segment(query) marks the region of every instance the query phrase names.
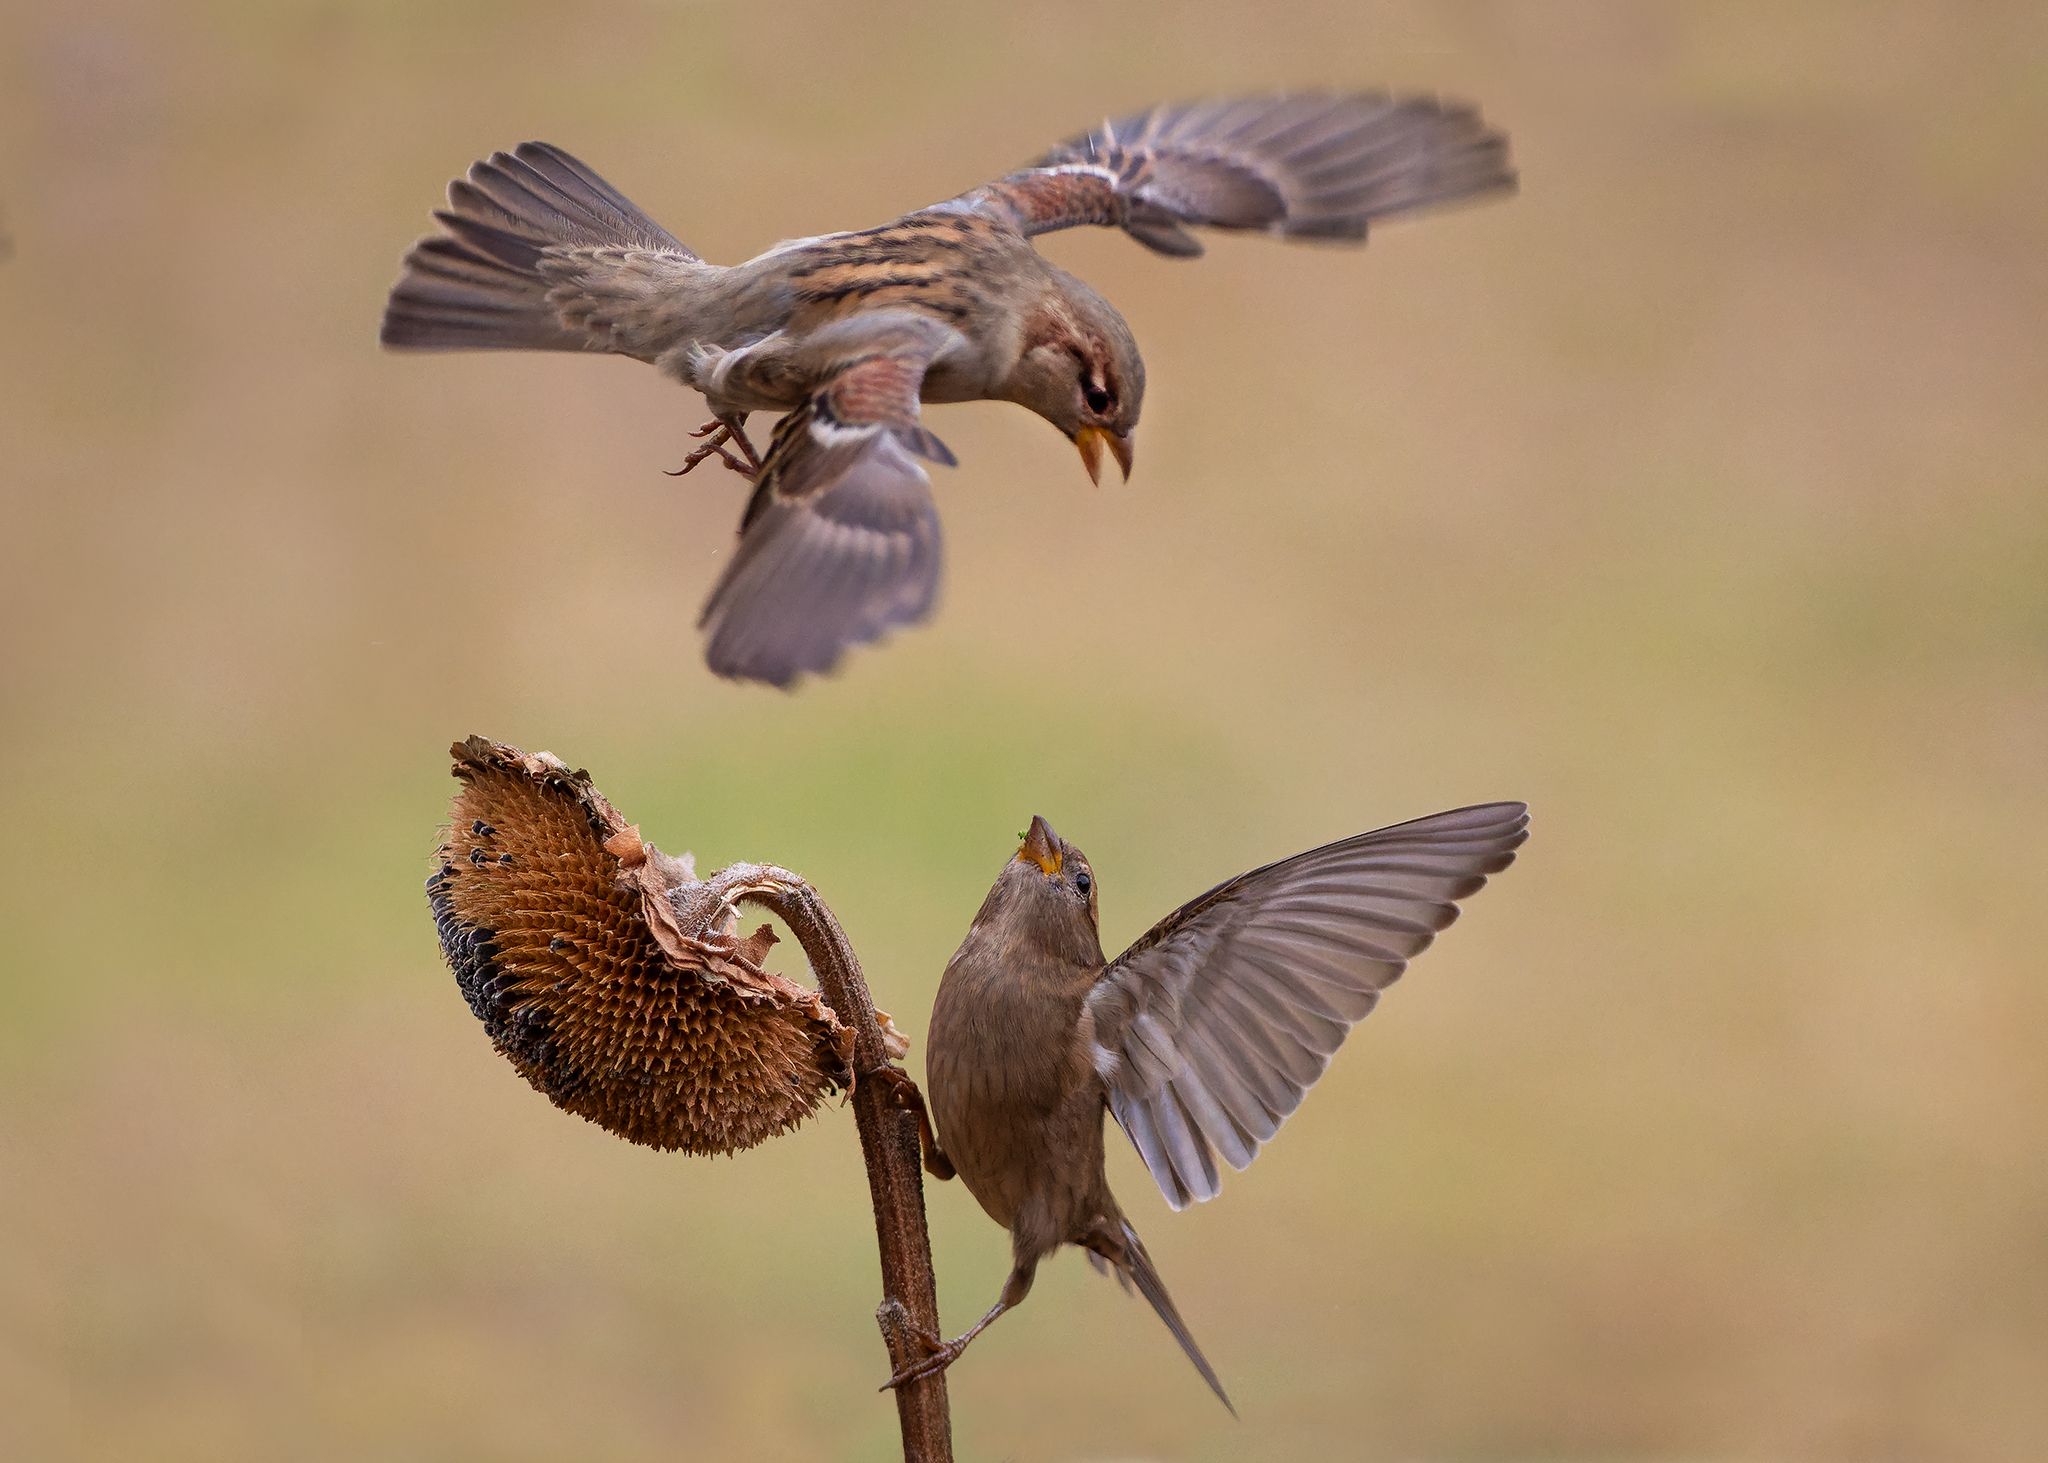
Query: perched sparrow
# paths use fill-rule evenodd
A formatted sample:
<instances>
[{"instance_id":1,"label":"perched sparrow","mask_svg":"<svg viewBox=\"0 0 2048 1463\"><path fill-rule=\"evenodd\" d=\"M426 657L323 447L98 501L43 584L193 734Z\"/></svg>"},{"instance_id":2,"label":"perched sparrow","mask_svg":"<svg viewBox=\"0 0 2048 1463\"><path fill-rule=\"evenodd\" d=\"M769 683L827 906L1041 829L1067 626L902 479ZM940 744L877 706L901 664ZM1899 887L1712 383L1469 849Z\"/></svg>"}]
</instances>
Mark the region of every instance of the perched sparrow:
<instances>
[{"instance_id":1,"label":"perched sparrow","mask_svg":"<svg viewBox=\"0 0 2048 1463\"><path fill-rule=\"evenodd\" d=\"M891 1386L948 1366L977 1334L1028 1294L1039 1261L1065 1243L1085 1247L1094 1263L1145 1297L1224 1405L1231 1405L1104 1178L1103 1110L1123 1127L1173 1209L1219 1192L1218 1156L1241 1171L1293 1112L1355 1023L1491 875L1509 866L1528 833L1523 803L1472 806L1359 835L1253 871L1216 887L1162 920L1113 962L1099 944L1096 883L1088 860L1037 817L995 884L941 980L928 1038L928 1089L936 1142L927 1134L927 1166L942 1179L956 1171L988 1214L1011 1232L1015 1265L994 1307L966 1332L898 1372Z\"/></svg>"},{"instance_id":2,"label":"perched sparrow","mask_svg":"<svg viewBox=\"0 0 2048 1463\"><path fill-rule=\"evenodd\" d=\"M788 241L734 267L706 263L574 157L538 141L493 156L450 185L442 233L416 243L391 294L380 334L388 347L604 351L642 359L705 396L715 417L684 470L714 453L756 479L735 552L702 612L709 665L722 675L781 684L834 666L842 651L928 614L939 584L940 526L922 459L951 465L954 457L920 422L920 402L1008 399L1039 413L1076 444L1092 478L1106 451L1128 477L1146 376L1128 324L1099 294L1036 253L1034 236L1079 224L1119 227L1159 254L1191 258L1203 250L1184 224L1356 243L1375 219L1512 187L1504 140L1468 109L1426 98L1360 94L1275 96L1164 107L1105 125L1052 151L1032 166L876 228ZM786 412L763 461L745 437L744 421L754 410Z\"/></svg>"}]
</instances>

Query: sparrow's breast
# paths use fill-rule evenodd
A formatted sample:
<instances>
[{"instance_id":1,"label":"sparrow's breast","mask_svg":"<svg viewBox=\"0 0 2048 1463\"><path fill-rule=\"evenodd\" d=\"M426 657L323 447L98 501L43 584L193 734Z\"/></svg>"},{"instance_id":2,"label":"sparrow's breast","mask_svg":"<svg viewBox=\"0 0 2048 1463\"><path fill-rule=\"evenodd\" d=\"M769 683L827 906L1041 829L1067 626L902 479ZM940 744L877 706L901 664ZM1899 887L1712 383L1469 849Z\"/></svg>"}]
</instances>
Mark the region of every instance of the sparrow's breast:
<instances>
[{"instance_id":1,"label":"sparrow's breast","mask_svg":"<svg viewBox=\"0 0 2048 1463\"><path fill-rule=\"evenodd\" d=\"M1102 1104L1099 1084L1084 1063L1076 1067L1074 1034L1080 1011L1078 994L1020 976L965 949L948 968L934 1007L927 1054L928 1095L941 1145L982 1207L1005 1228L1043 1232L1046 1247L1059 1242L1095 1193L1102 1174Z\"/></svg>"}]
</instances>

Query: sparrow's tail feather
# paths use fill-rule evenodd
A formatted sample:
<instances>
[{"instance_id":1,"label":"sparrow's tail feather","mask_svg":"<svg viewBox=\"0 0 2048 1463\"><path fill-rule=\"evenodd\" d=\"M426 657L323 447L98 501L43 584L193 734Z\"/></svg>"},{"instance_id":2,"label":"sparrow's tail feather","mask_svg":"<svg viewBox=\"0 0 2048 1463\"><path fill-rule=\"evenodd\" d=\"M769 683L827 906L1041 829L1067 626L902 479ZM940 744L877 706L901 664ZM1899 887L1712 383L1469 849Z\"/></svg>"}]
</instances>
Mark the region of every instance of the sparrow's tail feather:
<instances>
[{"instance_id":1,"label":"sparrow's tail feather","mask_svg":"<svg viewBox=\"0 0 2048 1463\"><path fill-rule=\"evenodd\" d=\"M529 142L476 163L449 187L449 206L434 215L447 232L423 239L408 254L384 315L380 339L386 346L414 349L637 350L611 308L642 298L677 268L699 264L698 257L586 165L546 143Z\"/></svg>"},{"instance_id":2,"label":"sparrow's tail feather","mask_svg":"<svg viewBox=\"0 0 2048 1463\"><path fill-rule=\"evenodd\" d=\"M1113 1264L1098 1253L1091 1250L1086 1253L1086 1257L1093 1270L1107 1278L1113 1278L1127 1295L1133 1293L1133 1284L1130 1274L1125 1270Z\"/></svg>"},{"instance_id":3,"label":"sparrow's tail feather","mask_svg":"<svg viewBox=\"0 0 2048 1463\"><path fill-rule=\"evenodd\" d=\"M1145 1298L1222 1404L1234 1418L1238 1415L1218 1377L1186 1325L1137 1234L1127 1220L1120 1221L1114 1228L1099 1232L1096 1240L1090 1243L1090 1250L1108 1260L1128 1287L1132 1285Z\"/></svg>"}]
</instances>

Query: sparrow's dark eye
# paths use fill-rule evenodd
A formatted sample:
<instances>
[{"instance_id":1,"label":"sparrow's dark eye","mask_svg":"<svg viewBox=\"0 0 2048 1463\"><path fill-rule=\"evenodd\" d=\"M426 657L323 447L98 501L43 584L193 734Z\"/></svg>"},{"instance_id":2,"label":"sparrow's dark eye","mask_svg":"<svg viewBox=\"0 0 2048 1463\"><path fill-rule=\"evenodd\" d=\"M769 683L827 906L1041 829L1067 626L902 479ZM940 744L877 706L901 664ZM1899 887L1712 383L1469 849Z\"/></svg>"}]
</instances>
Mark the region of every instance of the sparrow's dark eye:
<instances>
[{"instance_id":1,"label":"sparrow's dark eye","mask_svg":"<svg viewBox=\"0 0 2048 1463\"><path fill-rule=\"evenodd\" d=\"M1084 898L1088 897L1092 889L1092 876L1085 870L1081 870L1074 875L1073 885L1076 891Z\"/></svg>"},{"instance_id":2,"label":"sparrow's dark eye","mask_svg":"<svg viewBox=\"0 0 2048 1463\"><path fill-rule=\"evenodd\" d=\"M1112 407L1114 399L1109 391L1103 387L1090 382L1085 384L1083 390L1084 400L1089 411L1098 415L1107 415Z\"/></svg>"}]
</instances>

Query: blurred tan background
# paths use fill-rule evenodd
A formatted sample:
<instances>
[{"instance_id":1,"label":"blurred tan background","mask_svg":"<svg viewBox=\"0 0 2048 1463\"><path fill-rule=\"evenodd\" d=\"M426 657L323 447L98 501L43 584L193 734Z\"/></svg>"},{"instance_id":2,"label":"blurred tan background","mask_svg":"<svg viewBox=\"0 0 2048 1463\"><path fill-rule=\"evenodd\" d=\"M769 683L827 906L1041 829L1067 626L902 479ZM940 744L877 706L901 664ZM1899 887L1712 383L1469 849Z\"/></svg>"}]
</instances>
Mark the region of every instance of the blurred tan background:
<instances>
[{"instance_id":1,"label":"blurred tan background","mask_svg":"<svg viewBox=\"0 0 2048 1463\"><path fill-rule=\"evenodd\" d=\"M873 1237L848 1113L726 1163L650 1155L554 1111L492 1053L438 958L420 885L450 791L444 747L471 731L562 754L671 850L781 860L814 878L858 942L879 997L920 1038L938 974L1028 815L1042 811L1095 859L1111 949L1218 877L1342 834L1479 798L1529 798L1535 840L1350 1045L1280 1141L1214 1205L1170 1215L1120 1140L1112 1175L1245 1416L1231 1425L1150 1315L1067 1256L953 1374L963 1458L2023 1460L2048 1447L2048 986L2041 934L2048 757L2048 22L2038 6L1756 5L1076 6L8 4L0 34L0 742L0 1454L14 1460L888 1458ZM692 626L745 494L729 474L668 480L700 404L632 363L559 357L386 357L373 338L397 258L471 158L530 136L570 146L711 259L947 196L1113 111L1165 96L1307 83L1433 88L1476 100L1514 136L1522 196L1385 230L1362 255L1216 238L1205 262L1176 266L1107 234L1049 242L1131 316L1153 380L1136 480L1097 490L1043 424L1008 406L942 408L950 584L938 619L790 698L713 681ZM948 1325L978 1315L1005 1274L1007 1242L955 1184L930 1193Z\"/></svg>"}]
</instances>

